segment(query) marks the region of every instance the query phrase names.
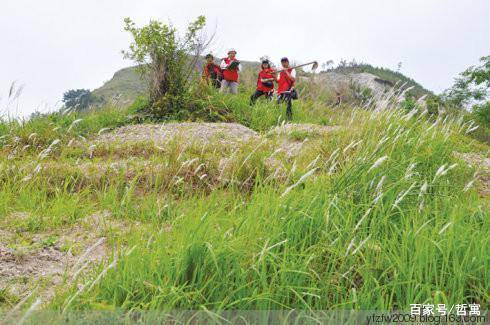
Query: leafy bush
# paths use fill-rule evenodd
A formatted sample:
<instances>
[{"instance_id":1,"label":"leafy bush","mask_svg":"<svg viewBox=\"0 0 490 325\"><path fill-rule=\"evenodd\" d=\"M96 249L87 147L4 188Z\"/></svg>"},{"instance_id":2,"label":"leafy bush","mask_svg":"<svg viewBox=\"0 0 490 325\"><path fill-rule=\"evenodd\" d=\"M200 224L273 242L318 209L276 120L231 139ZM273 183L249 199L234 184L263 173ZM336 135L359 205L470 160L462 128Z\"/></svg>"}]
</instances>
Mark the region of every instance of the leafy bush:
<instances>
[{"instance_id":1,"label":"leafy bush","mask_svg":"<svg viewBox=\"0 0 490 325\"><path fill-rule=\"evenodd\" d=\"M414 98L412 97L408 97L400 103L400 107L405 110L408 111L410 111L416 108L416 102Z\"/></svg>"},{"instance_id":2,"label":"leafy bush","mask_svg":"<svg viewBox=\"0 0 490 325\"><path fill-rule=\"evenodd\" d=\"M442 102L442 101L440 97L435 95L431 95L426 98L426 106L427 110L430 115L438 115L439 111L440 106L441 108Z\"/></svg>"}]
</instances>

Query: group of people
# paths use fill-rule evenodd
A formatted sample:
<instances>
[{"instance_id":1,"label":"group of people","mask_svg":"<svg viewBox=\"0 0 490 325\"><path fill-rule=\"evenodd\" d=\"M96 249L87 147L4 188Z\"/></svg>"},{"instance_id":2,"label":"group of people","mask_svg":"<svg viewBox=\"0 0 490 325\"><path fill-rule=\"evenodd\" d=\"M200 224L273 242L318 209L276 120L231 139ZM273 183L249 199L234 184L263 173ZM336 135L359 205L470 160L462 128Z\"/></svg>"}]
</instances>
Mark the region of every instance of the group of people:
<instances>
[{"instance_id":1,"label":"group of people","mask_svg":"<svg viewBox=\"0 0 490 325\"><path fill-rule=\"evenodd\" d=\"M282 57L281 62L282 68L278 70L274 69L268 59L261 60L261 69L258 74L257 87L255 91L250 98L250 105L254 105L258 97L265 96L268 100L272 100L275 91L277 95L278 103L286 103L286 117L292 120L292 100L297 98L297 93L294 87L296 80L296 70L291 67L287 57ZM226 58L222 59L220 65L214 64L214 58L210 53L206 57L206 64L203 70L203 79L213 86L220 89L221 92L228 92L234 94L238 93L238 85L239 73L241 69L241 64L236 58L237 53L235 49L230 49ZM274 85L277 84L277 89Z\"/></svg>"}]
</instances>

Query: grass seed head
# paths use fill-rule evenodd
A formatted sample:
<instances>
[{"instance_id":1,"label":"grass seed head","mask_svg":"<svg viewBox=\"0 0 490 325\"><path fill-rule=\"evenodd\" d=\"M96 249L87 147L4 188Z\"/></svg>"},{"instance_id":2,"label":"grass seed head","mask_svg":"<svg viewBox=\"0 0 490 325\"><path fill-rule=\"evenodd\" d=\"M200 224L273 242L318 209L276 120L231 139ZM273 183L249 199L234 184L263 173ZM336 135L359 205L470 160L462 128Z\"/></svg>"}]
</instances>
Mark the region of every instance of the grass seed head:
<instances>
[{"instance_id":1,"label":"grass seed head","mask_svg":"<svg viewBox=\"0 0 490 325\"><path fill-rule=\"evenodd\" d=\"M378 167L389 158L388 157L387 155L384 156L375 161L373 165L369 168L368 173L374 169Z\"/></svg>"}]
</instances>

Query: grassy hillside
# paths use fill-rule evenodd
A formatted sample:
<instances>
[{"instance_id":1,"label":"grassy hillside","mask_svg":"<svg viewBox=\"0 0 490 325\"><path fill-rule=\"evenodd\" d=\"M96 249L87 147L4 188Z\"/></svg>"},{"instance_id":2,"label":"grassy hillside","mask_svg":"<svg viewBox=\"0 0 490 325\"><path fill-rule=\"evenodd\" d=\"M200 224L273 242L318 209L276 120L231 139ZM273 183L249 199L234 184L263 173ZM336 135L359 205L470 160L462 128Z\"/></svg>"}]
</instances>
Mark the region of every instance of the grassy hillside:
<instances>
[{"instance_id":1,"label":"grassy hillside","mask_svg":"<svg viewBox=\"0 0 490 325\"><path fill-rule=\"evenodd\" d=\"M136 67L129 67L120 70L115 73L112 79L108 81L100 88L93 90L92 94L98 98L102 98L105 105L111 104L126 105L133 103L134 99L143 94L144 94L147 88L144 80L141 76Z\"/></svg>"},{"instance_id":2,"label":"grassy hillside","mask_svg":"<svg viewBox=\"0 0 490 325\"><path fill-rule=\"evenodd\" d=\"M0 218L2 262L19 268L30 257L54 251L69 258L60 275L37 275L25 271L13 277L4 268L0 291L0 303L6 311L16 306L22 312L8 314L13 319L24 315L29 306L52 310L59 314L82 310L125 311L164 310L257 310L274 309L331 310L346 309L378 310L409 309L411 303L480 303L485 310L489 291L488 258L489 198L479 193L481 177L454 151L488 157L489 148L464 136L468 126L451 116L437 123L423 115L396 110L368 111L350 108L332 109L319 102L295 101L293 125L283 125L284 108L264 101L253 107L248 106L248 88L237 96L211 94L208 108L226 107L250 137L231 141L226 130L189 136L194 126L185 126L183 132L154 138L172 125L118 127L127 124L135 108L107 108L92 112L67 115L57 113L23 122L0 123ZM95 247L103 248L104 258L91 260Z\"/></svg>"}]
</instances>

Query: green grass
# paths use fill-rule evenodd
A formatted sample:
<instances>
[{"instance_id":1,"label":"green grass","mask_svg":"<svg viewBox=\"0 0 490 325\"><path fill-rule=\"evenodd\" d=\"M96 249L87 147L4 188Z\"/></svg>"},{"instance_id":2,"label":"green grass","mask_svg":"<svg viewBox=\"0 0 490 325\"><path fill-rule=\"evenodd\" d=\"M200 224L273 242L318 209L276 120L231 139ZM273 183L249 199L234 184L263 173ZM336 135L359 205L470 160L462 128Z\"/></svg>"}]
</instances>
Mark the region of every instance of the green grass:
<instances>
[{"instance_id":1,"label":"green grass","mask_svg":"<svg viewBox=\"0 0 490 325\"><path fill-rule=\"evenodd\" d=\"M57 287L55 297L47 307L57 310L103 309L142 310L178 309L247 310L284 309L408 309L411 303L481 303L483 308L489 298L488 251L489 245L488 198L480 198L474 188L465 190L475 171L452 155L453 150L488 152L488 147L467 138L456 118L437 125L418 114L410 119L397 110L376 113L353 109L335 110L313 102L295 101L293 122L342 126L341 130L324 135L295 131L286 136L292 143L307 140L302 155L294 158L276 150L282 138L266 136L266 143L250 142L231 148L184 146L177 139L163 152L147 143L142 156L141 144L125 144L95 152L91 159L86 153L88 143L67 146L71 138L95 136L101 128L113 128L125 123L127 111L106 110L74 116L52 115L31 121L3 123L4 146L0 159L0 225L7 230L32 233L65 228L98 211L110 210L113 220L141 223L123 236L113 236L113 252L118 261L89 289L80 289L79 283L92 283L108 264L100 265L76 282L68 281ZM247 93L234 96L213 95L209 99L209 107L228 106L237 121L264 134L281 123L285 108L264 101L250 108ZM128 163L119 169L99 171L96 167L123 160ZM41 160L38 154L56 139L62 140L47 157ZM273 156L282 166L280 177L277 168L267 163ZM230 158L226 172L219 170L222 158ZM4 291L0 300L9 305L14 300ZM39 134L35 146L28 137L32 132ZM18 212L26 213L26 218L12 218ZM45 167L34 173L37 163ZM81 122L72 127L73 121L82 118ZM33 148L21 150L27 143Z\"/></svg>"},{"instance_id":2,"label":"green grass","mask_svg":"<svg viewBox=\"0 0 490 325\"><path fill-rule=\"evenodd\" d=\"M24 150L31 151L39 151L40 148L44 148L56 139L71 139L96 134L100 131L109 130L128 123L128 115L134 111L133 106L126 109L121 109L113 107L107 107L104 109L83 113L70 112L70 113L58 112L47 114L38 118L23 120L12 120L0 122L0 144L4 145L2 149L5 149L5 145L14 145L18 148L23 148L28 145Z\"/></svg>"}]
</instances>

